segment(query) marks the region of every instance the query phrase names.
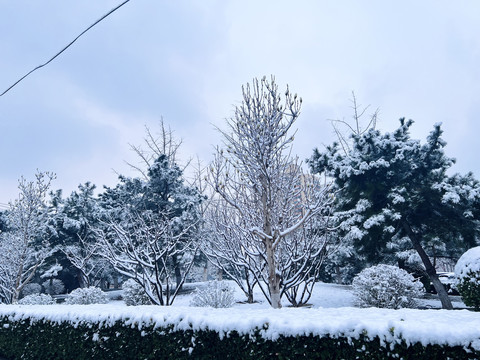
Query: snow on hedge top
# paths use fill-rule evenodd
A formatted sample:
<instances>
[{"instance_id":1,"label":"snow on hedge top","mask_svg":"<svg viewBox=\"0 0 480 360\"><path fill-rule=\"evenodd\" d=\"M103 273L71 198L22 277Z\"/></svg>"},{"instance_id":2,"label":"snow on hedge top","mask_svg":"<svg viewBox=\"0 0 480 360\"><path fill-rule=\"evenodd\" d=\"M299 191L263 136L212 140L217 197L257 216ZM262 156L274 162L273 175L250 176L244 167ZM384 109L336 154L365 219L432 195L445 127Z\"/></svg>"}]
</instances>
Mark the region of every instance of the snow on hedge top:
<instances>
[{"instance_id":1,"label":"snow on hedge top","mask_svg":"<svg viewBox=\"0 0 480 360\"><path fill-rule=\"evenodd\" d=\"M455 274L458 278L462 278L470 272L480 272L480 246L469 249L463 254L458 261L455 267Z\"/></svg>"},{"instance_id":2,"label":"snow on hedge top","mask_svg":"<svg viewBox=\"0 0 480 360\"><path fill-rule=\"evenodd\" d=\"M398 342L404 339L409 345L418 342L424 344L447 344L451 346L470 346L480 351L480 313L471 312L466 310L421 310L407 309L395 310L372 308L361 309L349 307L345 308L324 308L240 309L236 308L222 309L187 307L170 307L148 306L127 307L114 304L97 305L40 305L32 306L10 305L0 305L0 316L8 316L12 320L28 319L35 321L69 322L75 325L85 322L99 323L99 326L110 326L116 321L123 321L128 325L141 329L150 326L161 327L172 325L178 330L191 329L195 330L206 329L216 330L221 336L227 336L230 331L235 330L245 335L261 328L262 337L275 340L280 335L300 335L305 334L339 336L358 338L362 333L371 338L378 336L384 344Z\"/></svg>"}]
</instances>

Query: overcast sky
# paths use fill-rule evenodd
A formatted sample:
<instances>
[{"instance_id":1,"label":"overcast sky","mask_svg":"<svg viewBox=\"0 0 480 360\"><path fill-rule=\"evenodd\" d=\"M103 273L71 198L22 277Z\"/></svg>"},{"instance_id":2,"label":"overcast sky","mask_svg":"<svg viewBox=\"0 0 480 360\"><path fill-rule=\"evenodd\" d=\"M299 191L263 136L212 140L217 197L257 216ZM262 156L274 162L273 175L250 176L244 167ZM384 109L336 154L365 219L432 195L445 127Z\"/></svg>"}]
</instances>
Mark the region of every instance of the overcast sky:
<instances>
[{"instance_id":1,"label":"overcast sky","mask_svg":"<svg viewBox=\"0 0 480 360\"><path fill-rule=\"evenodd\" d=\"M31 180L36 170L56 172L57 176L52 188L63 188L66 196L81 183L91 181L99 187L116 185L117 173L132 174L124 160L136 161L127 144L141 144L145 125L156 131L161 118L183 139L182 154L184 158L197 155L207 163L220 139L213 125L222 126L241 99L241 86L256 77L275 75L282 89L286 84L303 98L303 110L297 124L295 152L303 158L309 157L314 149L335 140L328 119L350 119L351 92L355 91L359 103L380 109L379 129L394 131L401 116L415 120L412 136L424 140L436 122L443 122L447 155L457 158L456 172L472 171L480 178L480 122L480 2L476 1L313 1L228 1L224 0L170 1L132 0L88 32L56 60L31 75L0 99L0 206L17 196L17 180L21 175ZM51 57L82 31L121 1L0 0L0 93L28 71Z\"/></svg>"}]
</instances>

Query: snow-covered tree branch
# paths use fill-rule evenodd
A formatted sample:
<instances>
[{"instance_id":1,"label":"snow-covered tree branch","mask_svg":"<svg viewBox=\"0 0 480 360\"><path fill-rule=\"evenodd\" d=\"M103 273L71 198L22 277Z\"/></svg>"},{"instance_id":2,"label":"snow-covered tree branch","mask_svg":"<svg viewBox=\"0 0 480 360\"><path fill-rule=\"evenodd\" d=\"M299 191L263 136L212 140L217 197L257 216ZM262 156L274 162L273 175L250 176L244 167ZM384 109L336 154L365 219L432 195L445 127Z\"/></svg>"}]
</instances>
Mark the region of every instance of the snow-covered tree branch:
<instances>
[{"instance_id":1,"label":"snow-covered tree branch","mask_svg":"<svg viewBox=\"0 0 480 360\"><path fill-rule=\"evenodd\" d=\"M54 251L50 247L49 240L55 230L49 223L49 216L46 198L51 182L55 178L54 174L46 172L37 172L35 181L28 181L22 177L19 181L19 195L17 199L9 204L9 209L6 214L8 230L0 234L0 295L3 301L9 303L16 302L23 287L31 281L37 270Z\"/></svg>"},{"instance_id":2,"label":"snow-covered tree branch","mask_svg":"<svg viewBox=\"0 0 480 360\"><path fill-rule=\"evenodd\" d=\"M249 232L252 236L243 238L246 244L242 247L248 251L252 246L265 262L255 272L256 276L261 276L268 288L264 292L274 309L281 307L280 301L286 281L282 277L280 264L282 253L279 249L290 239L294 239L297 232L303 231L308 222L331 202L328 187L319 186L318 180L302 171L302 165L291 153L291 146L294 139L292 127L299 115L302 100L296 94L292 94L287 87L283 101L274 78L268 80L264 77L260 80L256 79L242 88L243 98L242 104L236 107L234 116L227 121L227 130L220 130L224 140L224 148L217 148L215 158L210 167L209 182L217 194L230 208L235 215L231 219L238 219L236 226L241 228L238 233Z\"/></svg>"},{"instance_id":3,"label":"snow-covered tree branch","mask_svg":"<svg viewBox=\"0 0 480 360\"><path fill-rule=\"evenodd\" d=\"M423 264L424 268L436 290L444 308L451 309L452 305L445 288L439 280L430 256L427 252L433 245L439 249L443 248L460 249L474 245L477 241L480 230L479 216L480 192L480 184L471 173L464 176L456 174L451 176L446 172L454 164L454 159L448 158L444 152L445 143L441 136L442 132L440 124L436 124L424 144L415 139L411 139L409 131L414 121L400 118L400 125L393 133L383 133L373 128L364 133L352 135L351 140L353 144L352 150L345 154L338 144L329 147L322 153L316 150L310 161L313 170L320 173L325 172L334 178L339 191L336 208L341 230L350 238L354 238L358 250L371 259L378 258L388 247L416 251Z\"/></svg>"},{"instance_id":4,"label":"snow-covered tree branch","mask_svg":"<svg viewBox=\"0 0 480 360\"><path fill-rule=\"evenodd\" d=\"M185 237L196 224L191 224L178 231L179 218L166 213L160 214L148 211L140 213L128 211L124 222L118 222L114 220L105 223L103 229L95 229L99 242L99 254L105 258L119 273L133 279L143 286L152 303L160 305L171 305L180 290L191 267L198 248L197 243L193 237ZM180 282L173 286L175 275L172 271L171 260L177 256L183 257L183 274Z\"/></svg>"},{"instance_id":5,"label":"snow-covered tree branch","mask_svg":"<svg viewBox=\"0 0 480 360\"><path fill-rule=\"evenodd\" d=\"M77 244L63 246L60 248L70 262L79 272L81 279L80 283L81 287L100 286L101 282L101 275L108 264L106 260L98 256L98 243L89 242L79 236L79 243Z\"/></svg>"}]
</instances>

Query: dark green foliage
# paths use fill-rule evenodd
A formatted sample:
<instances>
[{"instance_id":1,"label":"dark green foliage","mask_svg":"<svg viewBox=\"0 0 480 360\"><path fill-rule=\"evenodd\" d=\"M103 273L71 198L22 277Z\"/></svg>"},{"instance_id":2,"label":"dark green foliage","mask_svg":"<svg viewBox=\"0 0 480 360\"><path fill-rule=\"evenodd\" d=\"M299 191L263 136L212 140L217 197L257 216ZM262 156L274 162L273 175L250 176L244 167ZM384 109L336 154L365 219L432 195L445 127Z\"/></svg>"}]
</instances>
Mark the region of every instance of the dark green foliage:
<instances>
[{"instance_id":1,"label":"dark green foliage","mask_svg":"<svg viewBox=\"0 0 480 360\"><path fill-rule=\"evenodd\" d=\"M280 359L390 359L395 357L406 359L477 359L480 354L471 348L465 349L459 345L454 347L435 345L429 345L425 347L419 343L408 345L403 341L393 346L382 346L379 338L369 339L367 334L360 335L358 339L342 337L338 338L311 336L281 336L275 341L262 339L261 333L264 329L258 329L249 335L242 335L235 331L223 336L212 330L174 330L173 326L155 329L151 326L144 326L139 330L138 324L126 324L118 321L111 325L103 323L92 324L83 322L75 326L65 321L59 324L47 321L9 320L3 316L0 320L0 356L10 359L40 360L71 359L81 360L86 359L251 359L259 360Z\"/></svg>"},{"instance_id":2,"label":"dark green foliage","mask_svg":"<svg viewBox=\"0 0 480 360\"><path fill-rule=\"evenodd\" d=\"M451 308L447 295L437 277L434 265L429 258L437 256L459 257L462 252L475 245L480 231L480 184L471 173L464 176L456 174L449 176L448 171L455 161L444 154L445 145L440 124L436 124L424 144L410 137L409 131L414 121L401 119L399 128L392 133L385 133L372 129L360 135L352 135L352 149L346 154L336 143L321 154L317 149L309 162L313 171L326 174L333 177L338 190L336 198L336 216L344 237L352 240L354 248L370 262L375 263L391 258L392 252L401 259L405 252L416 251L420 257L427 273L434 285L445 308Z\"/></svg>"},{"instance_id":3,"label":"dark green foliage","mask_svg":"<svg viewBox=\"0 0 480 360\"><path fill-rule=\"evenodd\" d=\"M55 224L56 234L51 240L52 246L58 246L61 248L68 246L75 246L80 253L85 248L86 244L92 244L96 241L92 228L98 225L99 215L100 210L97 197L95 195L96 186L89 182L82 184L66 198L62 198L62 189L51 193L50 206L49 213ZM49 260L47 265L60 264L63 269L57 277L64 282L68 293L79 287L85 287L102 282L106 283L111 274L112 270L106 267L104 272L91 271L91 276L83 276L82 271L74 266L63 251L57 251ZM105 265L100 264L98 256L94 256L90 259L89 264L97 263L99 268Z\"/></svg>"},{"instance_id":4,"label":"dark green foliage","mask_svg":"<svg viewBox=\"0 0 480 360\"><path fill-rule=\"evenodd\" d=\"M480 186L471 173L464 176L456 174L452 176L447 175L447 170L456 162L444 154L445 141L441 138L442 132L440 125L436 124L423 146L418 140L411 139L409 131L414 121L401 119L399 128L394 133L382 133L373 129L360 136L352 136L353 148L348 154L343 154L337 143L327 149L321 154L317 149L309 162L313 171L318 173L325 172L334 177L336 184L341 191L337 194L338 202L337 211L351 211L360 200L367 200L369 205L363 206L356 221L351 224L356 225L367 233L356 244L371 263L378 263L386 252L385 244L395 236L399 238L410 235L404 228L409 227L421 237L425 248L438 239L447 244L446 248L447 254L459 257L461 253L476 243L476 236L479 231L480 200L476 194ZM377 215L376 221L367 226L363 226L368 220Z\"/></svg>"},{"instance_id":5,"label":"dark green foliage","mask_svg":"<svg viewBox=\"0 0 480 360\"><path fill-rule=\"evenodd\" d=\"M477 311L480 311L480 272L469 271L466 275L462 276L462 277L457 285L457 288L462 298L462 300L467 306L472 307Z\"/></svg>"},{"instance_id":6,"label":"dark green foliage","mask_svg":"<svg viewBox=\"0 0 480 360\"><path fill-rule=\"evenodd\" d=\"M7 224L5 215L5 211L0 211L0 232L6 231L7 229Z\"/></svg>"}]
</instances>

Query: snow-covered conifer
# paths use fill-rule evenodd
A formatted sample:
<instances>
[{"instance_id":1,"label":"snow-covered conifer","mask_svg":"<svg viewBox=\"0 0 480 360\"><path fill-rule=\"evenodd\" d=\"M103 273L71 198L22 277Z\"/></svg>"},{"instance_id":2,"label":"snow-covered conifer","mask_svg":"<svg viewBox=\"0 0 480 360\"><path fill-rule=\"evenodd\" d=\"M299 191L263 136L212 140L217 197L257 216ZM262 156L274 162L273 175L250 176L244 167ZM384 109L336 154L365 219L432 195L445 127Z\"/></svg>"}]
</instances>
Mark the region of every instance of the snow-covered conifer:
<instances>
[{"instance_id":1,"label":"snow-covered conifer","mask_svg":"<svg viewBox=\"0 0 480 360\"><path fill-rule=\"evenodd\" d=\"M65 272L69 272L75 274L80 287L99 286L105 283L111 278L115 278L113 270L105 260L96 253L97 247L97 241L92 229L98 226L98 222L104 210L100 205L98 199L94 193L96 186L87 181L85 184L80 184L77 190L72 192L67 198L61 199L61 193L56 194L52 201L55 208L55 216L58 235L56 241L58 244L61 252L57 254L57 261L61 262L66 267Z\"/></svg>"},{"instance_id":2,"label":"snow-covered conifer","mask_svg":"<svg viewBox=\"0 0 480 360\"><path fill-rule=\"evenodd\" d=\"M121 274L129 278L133 278L143 286L152 303L162 305L171 305L180 290L195 260L199 245L198 236L201 217L198 206L204 199L197 189L185 184L182 170L174 163L170 163L167 156L162 155L152 165L146 174L146 179L120 177L121 183L115 188L106 190L100 197L104 211L101 225L94 230L99 242L98 253Z\"/></svg>"},{"instance_id":3,"label":"snow-covered conifer","mask_svg":"<svg viewBox=\"0 0 480 360\"><path fill-rule=\"evenodd\" d=\"M336 197L336 214L341 220L337 226L347 234L354 232L356 237L354 244L357 249L372 262L377 261L389 250L416 250L428 275L436 290L444 308L451 309L452 305L447 293L439 279L431 259L444 250L455 251L473 246L480 229L479 223L480 185L471 173L464 176L446 174L455 161L444 155L445 141L441 138L442 132L440 124L436 124L424 144L417 140L411 139L409 131L414 121L401 119L399 128L391 133L385 133L372 129L360 135L356 134L352 135L352 148L346 152L337 144L328 147L324 153L316 150L309 163L315 172L324 173L334 178L339 191Z\"/></svg>"}]
</instances>

